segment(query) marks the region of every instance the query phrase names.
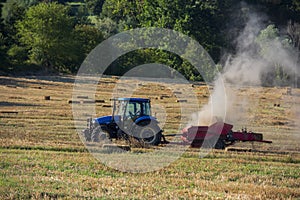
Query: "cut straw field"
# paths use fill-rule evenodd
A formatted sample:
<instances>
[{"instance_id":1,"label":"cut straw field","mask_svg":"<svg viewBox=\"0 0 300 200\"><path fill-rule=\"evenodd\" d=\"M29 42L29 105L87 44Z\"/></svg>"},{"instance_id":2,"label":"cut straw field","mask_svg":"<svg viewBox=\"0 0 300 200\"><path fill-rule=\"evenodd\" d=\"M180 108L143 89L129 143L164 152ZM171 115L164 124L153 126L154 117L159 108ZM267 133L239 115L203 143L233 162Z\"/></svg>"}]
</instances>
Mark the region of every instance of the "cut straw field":
<instances>
[{"instance_id":1,"label":"cut straw field","mask_svg":"<svg viewBox=\"0 0 300 200\"><path fill-rule=\"evenodd\" d=\"M89 101L104 100L95 104L97 116L107 115L111 113L111 93L119 79L115 77L102 78L97 88L95 99L89 96L72 99L73 85L75 77L71 76L7 77L1 76L0 81L0 186L0 199L113 199L300 199L300 193L300 127L299 123L300 109L300 89L293 89L292 95L286 94L286 88L243 87L235 90L240 101L232 105L239 116L234 123L234 129L238 130L246 126L250 130L263 133L266 140L272 140L273 144L236 143L236 147L254 148L253 152L246 152L213 151L204 158L200 158L198 149L189 149L177 160L161 170L149 173L123 173L110 168L104 165L87 152L74 126L71 101L86 102L86 106L93 106ZM168 88L157 83L139 83L138 89L134 91L133 96L150 98L153 105L153 112L162 122L165 134L178 133L180 120L180 104L171 89L177 85ZM211 87L198 83L189 86L197 96L200 107L208 103ZM120 90L126 94L126 85L135 80L125 80ZM142 154L147 149L132 149L131 154ZM187 102L192 97L186 96Z\"/></svg>"}]
</instances>

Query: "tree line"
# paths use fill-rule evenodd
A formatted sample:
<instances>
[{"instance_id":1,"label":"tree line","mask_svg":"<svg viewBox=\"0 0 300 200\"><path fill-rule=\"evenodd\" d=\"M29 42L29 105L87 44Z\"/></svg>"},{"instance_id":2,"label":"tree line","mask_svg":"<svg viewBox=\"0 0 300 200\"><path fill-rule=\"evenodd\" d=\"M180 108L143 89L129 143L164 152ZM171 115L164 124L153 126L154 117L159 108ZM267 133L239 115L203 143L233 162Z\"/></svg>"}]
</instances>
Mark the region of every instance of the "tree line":
<instances>
[{"instance_id":1,"label":"tree line","mask_svg":"<svg viewBox=\"0 0 300 200\"><path fill-rule=\"evenodd\" d=\"M123 31L141 27L156 27L172 29L185 34L198 41L211 56L216 63L221 63L224 52L235 53L236 47L233 41L245 26L243 12L238 11L246 8L241 7L241 2L236 0L214 0L210 1L198 0L146 0L140 1L132 0L9 0L1 0L0 43L0 72L15 72L19 70L40 70L51 73L61 72L66 73L76 73L81 64L91 50L104 40L115 34ZM290 45L299 51L300 47L300 0L245 0L246 3L268 16L269 23L274 25L281 35L285 36ZM156 49L144 49L131 52L117 59L106 72L107 74L121 75L137 65L156 62L170 66L177 70L190 80L201 80L202 78L191 64L174 54Z\"/></svg>"}]
</instances>

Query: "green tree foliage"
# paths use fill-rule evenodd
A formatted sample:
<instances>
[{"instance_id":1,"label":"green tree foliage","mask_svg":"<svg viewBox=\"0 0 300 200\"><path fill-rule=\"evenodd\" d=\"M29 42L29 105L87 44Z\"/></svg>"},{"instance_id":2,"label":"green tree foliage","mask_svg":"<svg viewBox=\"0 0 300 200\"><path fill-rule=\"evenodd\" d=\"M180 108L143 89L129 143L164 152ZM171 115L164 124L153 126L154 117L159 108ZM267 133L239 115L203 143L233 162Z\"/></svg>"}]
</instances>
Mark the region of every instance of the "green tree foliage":
<instances>
[{"instance_id":1,"label":"green tree foliage","mask_svg":"<svg viewBox=\"0 0 300 200\"><path fill-rule=\"evenodd\" d=\"M1 59L0 66L0 71L6 69L7 67L7 63L8 65L7 60L6 49L5 42L5 38L1 32L0 34L0 61Z\"/></svg>"},{"instance_id":2,"label":"green tree foliage","mask_svg":"<svg viewBox=\"0 0 300 200\"><path fill-rule=\"evenodd\" d=\"M4 25L3 21L4 21L1 17L0 19L0 61L1 59L0 65L0 69L4 70L6 66L4 65L7 65L7 59L6 50L7 48L5 44L5 38ZM2 15L2 11L3 3L5 2L4 0L0 0L0 16Z\"/></svg>"},{"instance_id":3,"label":"green tree foliage","mask_svg":"<svg viewBox=\"0 0 300 200\"><path fill-rule=\"evenodd\" d=\"M172 29L187 34L195 39L214 57L216 62L219 59L221 46L224 45L224 36L220 30L226 25L222 22L224 15L222 11L228 8L231 4L225 4L220 1L199 1L177 0L172 1L162 0L129 1L123 0L107 0L103 6L103 11L102 15L118 23L129 19L131 23L127 23L125 29L129 28L144 27L158 27ZM154 51L151 50L147 52L155 59L150 59L154 62L159 62L164 64L168 64L188 78L195 79L199 79L199 75L191 65L168 52ZM130 66L135 66L142 63L137 62L140 60L140 52L138 51L133 54L128 55L128 61L126 61L126 56L118 61L123 61L118 65L122 66L127 65L131 62L136 62L138 63L131 63ZM143 54L145 63L149 61L146 50Z\"/></svg>"},{"instance_id":4,"label":"green tree foliage","mask_svg":"<svg viewBox=\"0 0 300 200\"><path fill-rule=\"evenodd\" d=\"M118 23L122 21L130 19L130 24L126 23L129 28L142 27L159 27L172 29L187 34L195 39L214 57L216 62L219 59L221 46L224 46L224 35L222 31L226 25L223 20L230 11L229 8L236 2L234 1L214 1L199 1L177 0L172 1L162 0L146 0L141 2L139 1L113 0L106 0L106 1L103 7L103 16L110 18Z\"/></svg>"},{"instance_id":5,"label":"green tree foliage","mask_svg":"<svg viewBox=\"0 0 300 200\"><path fill-rule=\"evenodd\" d=\"M90 20L88 19L88 15L89 15L87 7L85 3L79 2L63 2L62 4L67 6L70 7L69 11L69 15L73 17L74 17L76 25L77 24L90 24ZM57 1L60 2L62 1Z\"/></svg>"},{"instance_id":6,"label":"green tree foliage","mask_svg":"<svg viewBox=\"0 0 300 200\"><path fill-rule=\"evenodd\" d=\"M24 10L31 6L35 5L43 0L5 0L7 1L3 4L2 15L1 15L2 17L5 21L9 21L11 17L12 18L16 18L19 16L13 16L17 13L15 11L16 7L24 9Z\"/></svg>"},{"instance_id":7,"label":"green tree foliage","mask_svg":"<svg viewBox=\"0 0 300 200\"><path fill-rule=\"evenodd\" d=\"M14 44L10 46L10 47L7 51L7 53L10 64L15 65L24 65L25 63L28 59L28 49L25 47L21 45Z\"/></svg>"},{"instance_id":8,"label":"green tree foliage","mask_svg":"<svg viewBox=\"0 0 300 200\"><path fill-rule=\"evenodd\" d=\"M136 1L120 0L106 0L102 8L102 12L100 16L109 18L118 23L126 21L126 29L135 28L137 27L138 23L137 17L139 13L140 9L138 6L140 2Z\"/></svg>"},{"instance_id":9,"label":"green tree foliage","mask_svg":"<svg viewBox=\"0 0 300 200\"><path fill-rule=\"evenodd\" d=\"M103 40L103 34L96 28L92 26L88 25L78 25L75 27L74 36L74 40L76 40L80 45L81 43L81 48L84 55L85 56L94 48Z\"/></svg>"},{"instance_id":10,"label":"green tree foliage","mask_svg":"<svg viewBox=\"0 0 300 200\"><path fill-rule=\"evenodd\" d=\"M2 16L3 4L3 3L7 2L4 0L0 0L0 16ZM0 28L2 29L0 29L2 32L4 27L3 20L4 22L3 18L0 18Z\"/></svg>"},{"instance_id":11,"label":"green tree foliage","mask_svg":"<svg viewBox=\"0 0 300 200\"><path fill-rule=\"evenodd\" d=\"M299 23L297 22L292 22L291 19L288 23L287 33L289 38L290 39L293 46L300 51L300 21ZM298 58L300 61L300 54L298 54Z\"/></svg>"},{"instance_id":12,"label":"green tree foliage","mask_svg":"<svg viewBox=\"0 0 300 200\"><path fill-rule=\"evenodd\" d=\"M279 42L279 32L277 28L273 24L268 26L266 26L268 27L260 31L260 34L257 36L256 41L259 44L261 52L261 55L265 55L273 46L274 42Z\"/></svg>"},{"instance_id":13,"label":"green tree foliage","mask_svg":"<svg viewBox=\"0 0 300 200\"><path fill-rule=\"evenodd\" d=\"M58 70L75 72L85 57L98 43L107 38L122 31L140 27L161 27L175 30L188 35L200 43L209 53L216 63L220 60L223 49L235 52L235 47L232 42L242 30L246 21L237 17L240 24L232 24L232 16L236 13L243 13L236 9L241 9L239 0L214 0L210 1L198 0L145 0L141 1L133 0L6 0L1 14L5 23L0 22L0 54L1 62L6 61L13 65L21 65L25 63L39 65L49 70ZM201 80L201 76L190 63L178 56L166 51L151 49L144 49L135 51L123 56L115 61L112 66L107 72L120 75L135 66L146 63L161 63L172 67L191 80ZM285 27L289 24L287 31L288 36L285 43L300 49L299 29L300 19L300 0L287 0L283 1L273 0L244 0L249 4L269 17L270 21L278 27ZM273 28L261 32L258 40L262 44L265 39L273 34L278 36L278 32L272 34ZM211 80L216 72L206 65L205 75ZM228 33L228 26L234 26L235 31ZM186 55L194 56L198 52L185 52ZM268 43L264 43L261 54L266 50ZM93 19L93 27L88 19ZM280 33L285 32L281 28Z\"/></svg>"},{"instance_id":14,"label":"green tree foliage","mask_svg":"<svg viewBox=\"0 0 300 200\"><path fill-rule=\"evenodd\" d=\"M24 64L24 63L28 58L27 53L27 49L22 45L20 43L17 36L17 30L15 25L17 21L22 20L24 16L26 8L21 6L16 2L14 2L8 6L10 11L6 18L5 23L6 32L7 36L7 42L6 40L8 47L9 47L7 52L8 58L10 63L14 65L17 64Z\"/></svg>"},{"instance_id":15,"label":"green tree foliage","mask_svg":"<svg viewBox=\"0 0 300 200\"><path fill-rule=\"evenodd\" d=\"M260 53L263 59L270 63L271 71L264 75L267 78L263 81L265 85L289 85L293 84L293 80L290 79L295 71L291 70L283 70L288 68L287 64L290 65L290 61L293 59L288 55L292 55L292 51L294 50L290 44L286 40L282 40L279 36L279 30L273 25L269 25L264 29L260 32L256 39L256 43L260 46ZM282 54L281 60L274 56L274 51L278 52ZM287 54L285 53L291 51Z\"/></svg>"},{"instance_id":16,"label":"green tree foliage","mask_svg":"<svg viewBox=\"0 0 300 200\"><path fill-rule=\"evenodd\" d=\"M85 2L90 14L96 15L100 15L102 11L103 3L104 5L105 0L85 0Z\"/></svg>"},{"instance_id":17,"label":"green tree foliage","mask_svg":"<svg viewBox=\"0 0 300 200\"><path fill-rule=\"evenodd\" d=\"M95 27L100 31L103 33L104 38L108 38L110 36L118 33L119 31L119 27L117 23L111 19L106 17L101 19L98 18L96 22L95 23Z\"/></svg>"},{"instance_id":18,"label":"green tree foliage","mask_svg":"<svg viewBox=\"0 0 300 200\"><path fill-rule=\"evenodd\" d=\"M20 42L26 46L29 50L29 57L31 62L35 63L44 67L48 70L59 69L64 68L66 64L76 57L73 53L72 55L74 42L71 37L74 24L74 20L68 14L68 8L62 5L55 3L42 3L31 7L26 11L25 16L23 20L17 22L16 26L18 31L18 35L20 38Z\"/></svg>"},{"instance_id":19,"label":"green tree foliage","mask_svg":"<svg viewBox=\"0 0 300 200\"><path fill-rule=\"evenodd\" d=\"M261 10L267 13L271 20L279 26L283 25L286 26L288 21L290 20L298 22L300 22L300 1L298 0L246 0L247 3L260 7Z\"/></svg>"},{"instance_id":20,"label":"green tree foliage","mask_svg":"<svg viewBox=\"0 0 300 200\"><path fill-rule=\"evenodd\" d=\"M77 42L73 44L75 45L73 47L73 53L76 55L76 59L73 59L73 61L69 66L70 71L72 72L76 72L81 64L85 58L90 52L92 50L99 44L103 41L103 36L101 32L96 28L89 25L76 25L76 26L73 32L73 40Z\"/></svg>"},{"instance_id":21,"label":"green tree foliage","mask_svg":"<svg viewBox=\"0 0 300 200\"><path fill-rule=\"evenodd\" d=\"M2 14L4 20L5 38L5 43L7 47L6 51L7 55L6 56L6 60L12 65L23 65L28 58L28 50L24 45L20 44L19 40L17 36L17 30L15 25L17 21L22 20L24 16L25 12L26 9L31 6L39 2L37 1L39 0L29 0L25 1L15 0L8 0L4 3L3 12L4 10L3 16Z\"/></svg>"}]
</instances>

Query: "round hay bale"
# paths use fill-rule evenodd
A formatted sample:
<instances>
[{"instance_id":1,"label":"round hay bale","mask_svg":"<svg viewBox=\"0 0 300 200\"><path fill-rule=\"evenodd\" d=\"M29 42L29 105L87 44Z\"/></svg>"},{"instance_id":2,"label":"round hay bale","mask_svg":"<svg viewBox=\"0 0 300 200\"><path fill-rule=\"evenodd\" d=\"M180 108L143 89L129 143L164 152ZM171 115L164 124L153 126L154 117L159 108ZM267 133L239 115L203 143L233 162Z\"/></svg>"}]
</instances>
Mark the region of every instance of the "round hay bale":
<instances>
[{"instance_id":1,"label":"round hay bale","mask_svg":"<svg viewBox=\"0 0 300 200\"><path fill-rule=\"evenodd\" d=\"M187 100L176 100L177 103L180 103L187 102Z\"/></svg>"},{"instance_id":2,"label":"round hay bale","mask_svg":"<svg viewBox=\"0 0 300 200\"><path fill-rule=\"evenodd\" d=\"M105 100L95 100L96 103L105 103Z\"/></svg>"}]
</instances>

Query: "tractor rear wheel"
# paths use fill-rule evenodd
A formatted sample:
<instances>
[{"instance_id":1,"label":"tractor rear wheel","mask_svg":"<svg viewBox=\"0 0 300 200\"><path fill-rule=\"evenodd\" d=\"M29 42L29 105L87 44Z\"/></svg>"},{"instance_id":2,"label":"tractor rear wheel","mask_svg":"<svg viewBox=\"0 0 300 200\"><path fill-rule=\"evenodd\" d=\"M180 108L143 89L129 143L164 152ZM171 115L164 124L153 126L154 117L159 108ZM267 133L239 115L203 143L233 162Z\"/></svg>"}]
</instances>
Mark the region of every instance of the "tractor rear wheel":
<instances>
[{"instance_id":1,"label":"tractor rear wheel","mask_svg":"<svg viewBox=\"0 0 300 200\"><path fill-rule=\"evenodd\" d=\"M162 134L161 130L158 125L155 124L151 125L150 124L145 126L139 126L136 130L136 134L134 135L137 135L139 140L146 144L151 145L156 145L160 144L161 140Z\"/></svg>"}]
</instances>

